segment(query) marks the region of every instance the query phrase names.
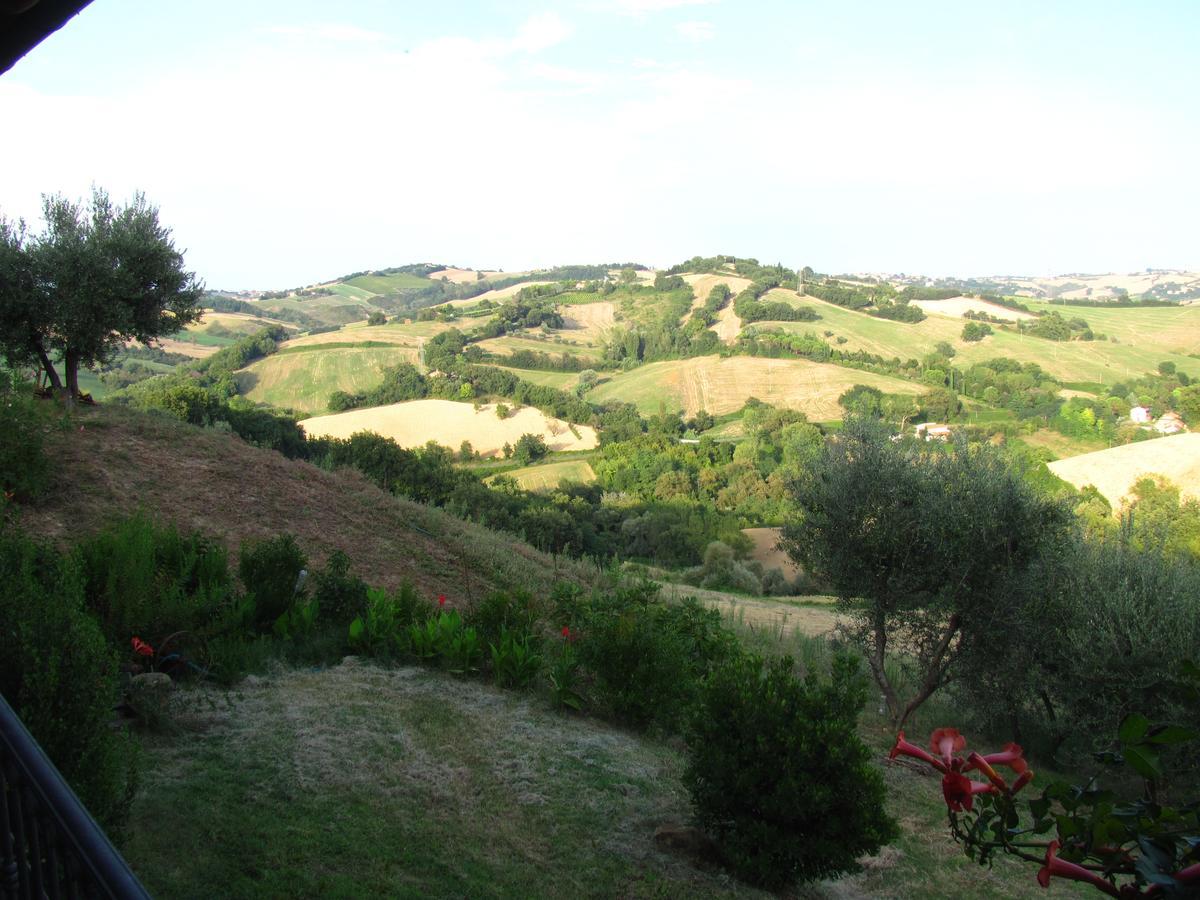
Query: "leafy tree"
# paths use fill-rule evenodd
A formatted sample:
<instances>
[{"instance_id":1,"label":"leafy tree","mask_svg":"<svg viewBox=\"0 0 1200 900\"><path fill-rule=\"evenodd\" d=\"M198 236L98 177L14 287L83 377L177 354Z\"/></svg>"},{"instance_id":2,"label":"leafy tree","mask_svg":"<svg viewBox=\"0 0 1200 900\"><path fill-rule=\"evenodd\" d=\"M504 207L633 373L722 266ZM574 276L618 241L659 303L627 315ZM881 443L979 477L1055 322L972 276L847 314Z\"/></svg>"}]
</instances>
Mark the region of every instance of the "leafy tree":
<instances>
[{"instance_id":1,"label":"leafy tree","mask_svg":"<svg viewBox=\"0 0 1200 900\"><path fill-rule=\"evenodd\" d=\"M376 310L370 313L367 320L367 324L370 326L381 326L386 324L386 316L382 311Z\"/></svg>"},{"instance_id":2,"label":"leafy tree","mask_svg":"<svg viewBox=\"0 0 1200 900\"><path fill-rule=\"evenodd\" d=\"M793 491L800 514L784 528L782 546L804 569L832 586L849 621L846 634L863 650L894 722L901 726L924 701L950 680L960 647L1021 595L1013 589L1065 535L1070 515L1065 506L1037 495L992 447L957 445L948 453L913 442L893 442L882 427L868 420L850 417L838 440L825 444L811 476L795 480ZM909 696L901 696L901 683L888 668L894 663L905 669L914 686Z\"/></svg>"},{"instance_id":3,"label":"leafy tree","mask_svg":"<svg viewBox=\"0 0 1200 900\"><path fill-rule=\"evenodd\" d=\"M28 240L21 225L0 224L0 343L9 362L37 361L53 386L71 402L78 393L78 369L103 363L128 340L146 343L179 330L200 317L202 288L194 273L183 270L183 254L175 248L168 229L158 223L158 210L137 193L127 206L114 206L105 192L95 188L87 207L56 195L43 197L44 232ZM62 376L51 358L55 354L61 359Z\"/></svg>"},{"instance_id":4,"label":"leafy tree","mask_svg":"<svg viewBox=\"0 0 1200 900\"><path fill-rule=\"evenodd\" d=\"M860 384L856 384L839 396L838 402L848 414L876 418L880 418L882 414L881 406L883 395L878 388Z\"/></svg>"},{"instance_id":5,"label":"leafy tree","mask_svg":"<svg viewBox=\"0 0 1200 900\"><path fill-rule=\"evenodd\" d=\"M530 433L524 433L517 441L513 448L513 459L525 465L545 457L549 451L544 439L541 435L537 435Z\"/></svg>"},{"instance_id":6,"label":"leafy tree","mask_svg":"<svg viewBox=\"0 0 1200 900\"><path fill-rule=\"evenodd\" d=\"M961 336L963 341L970 342L976 342L980 341L985 337L992 334L993 330L989 324L976 322L967 322L963 328Z\"/></svg>"}]
</instances>

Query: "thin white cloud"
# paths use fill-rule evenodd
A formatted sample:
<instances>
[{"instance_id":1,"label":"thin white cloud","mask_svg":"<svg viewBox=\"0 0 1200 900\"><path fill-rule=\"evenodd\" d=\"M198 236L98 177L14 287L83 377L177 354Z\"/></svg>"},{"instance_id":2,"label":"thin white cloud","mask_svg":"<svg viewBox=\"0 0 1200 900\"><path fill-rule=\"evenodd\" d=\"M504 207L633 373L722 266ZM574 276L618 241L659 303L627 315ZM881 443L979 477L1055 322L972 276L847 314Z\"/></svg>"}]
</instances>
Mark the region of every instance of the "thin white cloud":
<instances>
[{"instance_id":1,"label":"thin white cloud","mask_svg":"<svg viewBox=\"0 0 1200 900\"><path fill-rule=\"evenodd\" d=\"M344 43L380 43L388 40L389 36L383 33L348 24L334 23L322 23L318 24L273 26L265 30L269 33L289 37Z\"/></svg>"},{"instance_id":2,"label":"thin white cloud","mask_svg":"<svg viewBox=\"0 0 1200 900\"><path fill-rule=\"evenodd\" d=\"M705 42L713 39L716 34L713 22L689 20L676 24L675 31L683 39L694 42Z\"/></svg>"},{"instance_id":3,"label":"thin white cloud","mask_svg":"<svg viewBox=\"0 0 1200 900\"><path fill-rule=\"evenodd\" d=\"M626 15L639 16L644 16L651 13L680 8L708 5L718 2L718 0L614 0L613 6L617 11Z\"/></svg>"},{"instance_id":4,"label":"thin white cloud","mask_svg":"<svg viewBox=\"0 0 1200 900\"><path fill-rule=\"evenodd\" d=\"M513 50L526 53L536 53L561 43L570 37L574 29L556 13L552 11L532 15L519 28L516 37L512 40L510 45Z\"/></svg>"}]
</instances>

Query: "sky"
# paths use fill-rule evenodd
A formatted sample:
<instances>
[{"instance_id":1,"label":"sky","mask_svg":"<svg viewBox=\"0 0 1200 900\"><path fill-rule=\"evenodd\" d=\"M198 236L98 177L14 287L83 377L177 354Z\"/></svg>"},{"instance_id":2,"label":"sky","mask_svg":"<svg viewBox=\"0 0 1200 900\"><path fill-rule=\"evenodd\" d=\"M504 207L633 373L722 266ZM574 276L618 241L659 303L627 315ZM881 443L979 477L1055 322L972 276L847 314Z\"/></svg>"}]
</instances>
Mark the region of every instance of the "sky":
<instances>
[{"instance_id":1,"label":"sky","mask_svg":"<svg viewBox=\"0 0 1200 900\"><path fill-rule=\"evenodd\" d=\"M272 0L97 0L0 78L0 214L39 227L42 193L84 198L95 184L120 201L141 190L156 207L194 270L214 289L276 289L314 283L355 271L422 261L512 271L569 263L633 261L660 268L696 255L733 254L825 272L899 272L939 275L1050 274L1200 267L1196 220L1200 207L1200 70L1193 51L1200 36L1200 5L1190 0L977 3L876 0L625 0L416 2Z\"/></svg>"}]
</instances>

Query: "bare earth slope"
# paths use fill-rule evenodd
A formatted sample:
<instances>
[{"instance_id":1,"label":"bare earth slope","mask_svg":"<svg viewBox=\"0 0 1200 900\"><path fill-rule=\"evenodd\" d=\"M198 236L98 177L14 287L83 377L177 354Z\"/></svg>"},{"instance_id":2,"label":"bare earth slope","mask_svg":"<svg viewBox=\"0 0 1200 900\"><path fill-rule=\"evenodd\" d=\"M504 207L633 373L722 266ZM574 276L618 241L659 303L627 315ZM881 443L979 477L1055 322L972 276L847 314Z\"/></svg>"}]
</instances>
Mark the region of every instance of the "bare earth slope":
<instances>
[{"instance_id":1,"label":"bare earth slope","mask_svg":"<svg viewBox=\"0 0 1200 900\"><path fill-rule=\"evenodd\" d=\"M218 537L235 554L241 542L291 532L317 566L336 548L350 556L354 572L374 586L393 587L407 580L429 595L444 592L469 603L495 588L523 587L546 591L555 579L555 561L513 537L496 533L423 505L392 497L353 471L329 472L250 445L233 436L119 408L103 406L79 412L70 428L49 435L54 479L46 496L35 506L17 506L20 524L32 534L63 543L75 535L93 531L109 519L142 509L161 519ZM556 566L560 577L582 580L582 569L560 560Z\"/></svg>"},{"instance_id":2,"label":"bare earth slope","mask_svg":"<svg viewBox=\"0 0 1200 900\"><path fill-rule=\"evenodd\" d=\"M1135 482L1151 474L1162 475L1180 488L1182 496L1200 499L1200 433L1188 433L1102 450L1049 463L1049 468L1054 474L1078 487L1093 484L1115 507L1129 494Z\"/></svg>"}]
</instances>

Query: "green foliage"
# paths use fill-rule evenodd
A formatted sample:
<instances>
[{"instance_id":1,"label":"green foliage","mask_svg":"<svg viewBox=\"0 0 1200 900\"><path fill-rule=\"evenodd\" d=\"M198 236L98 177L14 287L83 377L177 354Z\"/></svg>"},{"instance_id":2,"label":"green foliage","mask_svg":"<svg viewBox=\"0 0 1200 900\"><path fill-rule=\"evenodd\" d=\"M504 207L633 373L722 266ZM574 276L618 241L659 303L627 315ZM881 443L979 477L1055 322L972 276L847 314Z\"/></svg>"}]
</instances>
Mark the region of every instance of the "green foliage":
<instances>
[{"instance_id":1,"label":"green foliage","mask_svg":"<svg viewBox=\"0 0 1200 900\"><path fill-rule=\"evenodd\" d=\"M77 544L73 553L87 606L96 616L107 638L118 647L127 648L132 637L138 636L154 645L169 635L183 631L207 634L218 628L234 597L224 545L196 533L182 533L172 524L159 524L141 512L113 523Z\"/></svg>"},{"instance_id":2,"label":"green foliage","mask_svg":"<svg viewBox=\"0 0 1200 900\"><path fill-rule=\"evenodd\" d=\"M85 610L83 577L74 561L10 531L0 532L0 691L90 811L105 827L116 827L127 814L135 786L135 757L130 739L112 727L113 709L117 702L117 660L95 620Z\"/></svg>"},{"instance_id":3,"label":"green foliage","mask_svg":"<svg viewBox=\"0 0 1200 900\"><path fill-rule=\"evenodd\" d=\"M366 611L368 587L365 582L349 573L350 563L349 557L340 550L335 550L329 557L323 570L315 572L312 577L312 596L319 608L322 616L338 622L346 622Z\"/></svg>"},{"instance_id":4,"label":"green foliage","mask_svg":"<svg viewBox=\"0 0 1200 900\"><path fill-rule=\"evenodd\" d=\"M657 586L647 585L594 596L582 609L580 655L583 666L594 676L594 695L601 708L618 721L642 729L655 724L667 730L677 730L695 700L701 681L711 668L736 653L735 638L721 627L719 612L703 608L695 599L671 606L656 598Z\"/></svg>"},{"instance_id":5,"label":"green foliage","mask_svg":"<svg viewBox=\"0 0 1200 900\"><path fill-rule=\"evenodd\" d=\"M515 444L512 458L522 465L527 465L543 458L548 454L549 450L542 436L529 433L523 433Z\"/></svg>"},{"instance_id":6,"label":"green foliage","mask_svg":"<svg viewBox=\"0 0 1200 900\"><path fill-rule=\"evenodd\" d=\"M43 196L44 232L27 241L23 230L0 221L0 312L0 348L10 361L38 362L56 388L64 388L72 400L78 391L78 370L104 361L129 339L147 343L199 319L202 288L194 274L183 270L183 255L175 249L169 230L158 223L158 211L139 193L125 206L114 206L106 192L94 187L86 208L59 195ZM61 381L50 354L60 357L64 370Z\"/></svg>"},{"instance_id":7,"label":"green foliage","mask_svg":"<svg viewBox=\"0 0 1200 900\"><path fill-rule=\"evenodd\" d=\"M961 335L962 340L966 342L977 342L982 340L994 332L988 323L968 322L964 326Z\"/></svg>"},{"instance_id":8,"label":"green foliage","mask_svg":"<svg viewBox=\"0 0 1200 900\"><path fill-rule=\"evenodd\" d=\"M276 620L291 608L301 589L301 574L307 563L306 557L291 534L284 534L271 539L242 544L239 562L239 574L244 587L253 605L253 625L260 632L270 631Z\"/></svg>"},{"instance_id":9,"label":"green foliage","mask_svg":"<svg viewBox=\"0 0 1200 900\"><path fill-rule=\"evenodd\" d=\"M499 642L490 644L493 675L497 684L503 687L522 689L529 687L542 669L542 657L527 634L518 634L503 627L500 635Z\"/></svg>"},{"instance_id":10,"label":"green foliage","mask_svg":"<svg viewBox=\"0 0 1200 900\"><path fill-rule=\"evenodd\" d=\"M809 573L832 585L850 622L849 633L866 655L894 722L901 723L951 677L956 658L974 634L987 634L996 618L1021 600L1017 585L1064 541L1070 513L1058 502L1038 496L992 447L958 444L948 452L916 442L894 442L885 430L868 420L849 418L837 442L826 442L811 474L793 483L799 514L783 531L783 546ZM894 661L906 670L915 689L904 699L888 667Z\"/></svg>"},{"instance_id":11,"label":"green foliage","mask_svg":"<svg viewBox=\"0 0 1200 900\"><path fill-rule=\"evenodd\" d=\"M28 386L15 381L8 372L0 370L0 490L5 495L23 501L34 499L42 493L48 481L49 463L44 450L44 431L46 427L46 418Z\"/></svg>"},{"instance_id":12,"label":"green foliage","mask_svg":"<svg viewBox=\"0 0 1200 900\"><path fill-rule=\"evenodd\" d=\"M685 572L684 581L708 589L728 589L756 595L763 593L763 587L760 574L736 560L733 549L722 542L716 541L709 544L705 551L702 565Z\"/></svg>"},{"instance_id":13,"label":"green foliage","mask_svg":"<svg viewBox=\"0 0 1200 900\"><path fill-rule=\"evenodd\" d=\"M583 710L586 701L580 690L581 672L581 661L578 653L573 644L565 640L548 671L548 681L551 692L551 700L555 707L561 709L568 709L578 712Z\"/></svg>"},{"instance_id":14,"label":"green foliage","mask_svg":"<svg viewBox=\"0 0 1200 900\"><path fill-rule=\"evenodd\" d=\"M376 310L371 312L367 319L368 326L380 326L385 325L387 321L386 316L381 310Z\"/></svg>"},{"instance_id":15,"label":"green foliage","mask_svg":"<svg viewBox=\"0 0 1200 900\"><path fill-rule=\"evenodd\" d=\"M404 583L398 591L392 592L377 588L368 588L365 612L351 621L348 634L351 646L360 651L376 657L396 657L411 650L410 628L427 620L432 612L429 606L421 600L410 584Z\"/></svg>"},{"instance_id":16,"label":"green foliage","mask_svg":"<svg viewBox=\"0 0 1200 900\"><path fill-rule=\"evenodd\" d=\"M811 673L803 680L797 679L790 656L767 662L750 656L735 659L714 671L705 683L687 734L689 761L685 776L699 823L716 837L729 867L744 881L772 889L858 871L857 857L874 852L898 835L898 827L884 810L885 790L882 777L856 730L856 719L867 697L867 684L850 656L836 657L828 683Z\"/></svg>"}]
</instances>

